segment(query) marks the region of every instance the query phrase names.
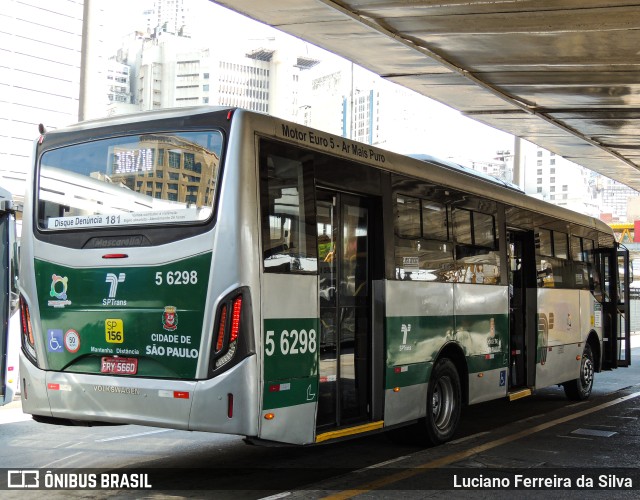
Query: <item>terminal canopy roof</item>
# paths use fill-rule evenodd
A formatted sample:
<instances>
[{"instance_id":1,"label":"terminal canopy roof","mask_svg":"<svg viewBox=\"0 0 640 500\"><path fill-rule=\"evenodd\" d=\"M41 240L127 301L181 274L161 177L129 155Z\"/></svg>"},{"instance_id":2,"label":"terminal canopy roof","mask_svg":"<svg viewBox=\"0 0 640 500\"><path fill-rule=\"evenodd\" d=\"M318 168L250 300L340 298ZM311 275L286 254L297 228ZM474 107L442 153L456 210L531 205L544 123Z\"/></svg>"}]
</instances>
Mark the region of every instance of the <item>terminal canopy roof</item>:
<instances>
[{"instance_id":1,"label":"terminal canopy roof","mask_svg":"<svg viewBox=\"0 0 640 500\"><path fill-rule=\"evenodd\" d=\"M390 80L450 106L479 121L532 142L581 165L640 190L640 2L603 0L241 0L214 0L220 4L340 55Z\"/></svg>"}]
</instances>

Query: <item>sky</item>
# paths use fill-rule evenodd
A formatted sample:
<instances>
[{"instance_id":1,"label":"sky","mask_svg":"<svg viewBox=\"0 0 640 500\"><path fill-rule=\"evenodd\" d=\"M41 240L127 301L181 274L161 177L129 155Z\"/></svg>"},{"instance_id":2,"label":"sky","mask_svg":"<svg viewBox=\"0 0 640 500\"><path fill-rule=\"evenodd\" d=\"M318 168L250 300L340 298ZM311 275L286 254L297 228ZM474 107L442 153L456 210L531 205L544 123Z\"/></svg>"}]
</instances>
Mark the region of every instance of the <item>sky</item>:
<instances>
[{"instance_id":1,"label":"sky","mask_svg":"<svg viewBox=\"0 0 640 500\"><path fill-rule=\"evenodd\" d=\"M404 154L421 153L443 158L450 158L463 163L473 161L493 161L498 150L514 150L514 139L512 135L494 129L464 116L458 111L430 99L424 102L425 113L428 114L428 137L412 137L408 134L399 134L391 149ZM193 38L219 39L236 48L255 45L255 41L279 34L277 30L229 10L208 0L188 0L194 22L192 33ZM153 5L153 0L98 0L96 4L104 10L104 22L108 36L105 43L115 51L119 46L119 40L125 35L141 27L140 22L142 10ZM336 67L344 66L345 60L307 43L306 47L310 56L320 58L325 69L332 65Z\"/></svg>"}]
</instances>

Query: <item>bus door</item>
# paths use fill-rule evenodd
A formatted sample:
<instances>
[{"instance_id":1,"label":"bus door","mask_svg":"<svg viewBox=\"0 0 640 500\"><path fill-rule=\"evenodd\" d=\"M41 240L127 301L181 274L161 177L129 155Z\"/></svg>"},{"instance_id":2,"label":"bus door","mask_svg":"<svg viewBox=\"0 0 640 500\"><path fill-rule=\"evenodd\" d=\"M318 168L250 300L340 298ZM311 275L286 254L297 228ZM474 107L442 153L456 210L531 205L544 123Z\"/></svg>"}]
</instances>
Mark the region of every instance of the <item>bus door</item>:
<instances>
[{"instance_id":1,"label":"bus door","mask_svg":"<svg viewBox=\"0 0 640 500\"><path fill-rule=\"evenodd\" d=\"M621 367L629 366L631 361L630 326L630 282L632 279L632 272L630 264L629 250L621 245L617 250L617 279L616 324L617 346L617 366Z\"/></svg>"},{"instance_id":2,"label":"bus door","mask_svg":"<svg viewBox=\"0 0 640 500\"><path fill-rule=\"evenodd\" d=\"M616 248L601 248L594 251L595 260L594 293L601 301L601 307L603 334L603 369L610 369L630 365L630 329L629 296L630 273L629 266L629 254L627 249L621 246Z\"/></svg>"},{"instance_id":3,"label":"bus door","mask_svg":"<svg viewBox=\"0 0 640 500\"><path fill-rule=\"evenodd\" d=\"M534 236L533 232L510 229L507 233L508 242L507 247L509 266L509 319L510 323L509 372L509 391L533 387L535 380L536 348L537 330L536 318L537 302L537 290Z\"/></svg>"},{"instance_id":4,"label":"bus door","mask_svg":"<svg viewBox=\"0 0 640 500\"><path fill-rule=\"evenodd\" d=\"M0 198L0 405L11 401L6 401L7 389L8 339L9 330L10 302L12 300L11 293L11 281L10 254L11 250L10 229L10 214L4 205L5 201Z\"/></svg>"},{"instance_id":5,"label":"bus door","mask_svg":"<svg viewBox=\"0 0 640 500\"><path fill-rule=\"evenodd\" d=\"M371 279L371 253L372 243L370 227L370 204L367 198L330 191L317 190L318 257L320 316L319 393L316 424L319 430L349 425L370 420L371 384L371 367L369 349L372 328L370 311Z\"/></svg>"}]
</instances>

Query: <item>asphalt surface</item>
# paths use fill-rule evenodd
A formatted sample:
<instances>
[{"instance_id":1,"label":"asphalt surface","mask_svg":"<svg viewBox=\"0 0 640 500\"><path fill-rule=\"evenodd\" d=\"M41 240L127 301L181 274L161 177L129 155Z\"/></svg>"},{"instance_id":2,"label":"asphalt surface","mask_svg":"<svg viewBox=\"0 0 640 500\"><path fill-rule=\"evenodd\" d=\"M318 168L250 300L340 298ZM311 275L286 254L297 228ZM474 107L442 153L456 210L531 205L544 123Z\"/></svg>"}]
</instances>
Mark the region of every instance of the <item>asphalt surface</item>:
<instances>
[{"instance_id":1,"label":"asphalt surface","mask_svg":"<svg viewBox=\"0 0 640 500\"><path fill-rule=\"evenodd\" d=\"M267 449L247 446L237 437L129 426L110 428L63 428L38 424L22 413L19 400L0 409L0 425L0 438L15 454L3 453L3 467L50 463L52 467L71 467L73 471L85 467L112 469L119 462L125 471L140 470L153 473L151 490L129 490L118 488L110 490L0 491L1 498L40 498L43 493L50 498L341 498L554 498L640 498L640 347L633 350L632 366L596 375L594 392L588 401L568 404L561 388L551 387L514 403L499 401L470 406L463 419L458 439L441 446L424 449L414 445L395 448L379 435L323 447ZM16 454L16 443L23 443L21 461ZM640 345L640 336L633 336L633 345ZM0 475L0 486L7 483Z\"/></svg>"}]
</instances>

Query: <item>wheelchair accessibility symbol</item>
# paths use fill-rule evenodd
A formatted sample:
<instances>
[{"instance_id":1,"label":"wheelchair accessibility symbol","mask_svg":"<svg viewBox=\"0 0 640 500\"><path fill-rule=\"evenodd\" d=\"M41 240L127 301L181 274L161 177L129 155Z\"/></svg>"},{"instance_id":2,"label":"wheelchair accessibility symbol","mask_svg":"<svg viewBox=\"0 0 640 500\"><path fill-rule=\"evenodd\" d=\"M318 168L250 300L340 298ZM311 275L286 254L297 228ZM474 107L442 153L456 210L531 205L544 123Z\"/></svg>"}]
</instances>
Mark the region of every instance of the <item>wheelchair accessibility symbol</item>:
<instances>
[{"instance_id":1,"label":"wheelchair accessibility symbol","mask_svg":"<svg viewBox=\"0 0 640 500\"><path fill-rule=\"evenodd\" d=\"M500 373L500 381L499 385L500 387L504 387L506 384L506 374L507 374L506 370L501 370Z\"/></svg>"},{"instance_id":2,"label":"wheelchair accessibility symbol","mask_svg":"<svg viewBox=\"0 0 640 500\"><path fill-rule=\"evenodd\" d=\"M63 334L62 330L56 329L47 330L47 348L48 352L54 352L63 353Z\"/></svg>"}]
</instances>

